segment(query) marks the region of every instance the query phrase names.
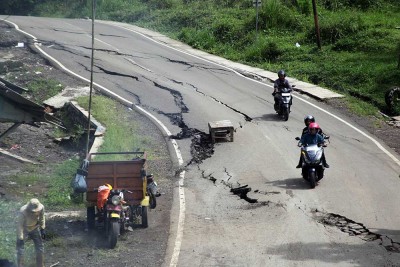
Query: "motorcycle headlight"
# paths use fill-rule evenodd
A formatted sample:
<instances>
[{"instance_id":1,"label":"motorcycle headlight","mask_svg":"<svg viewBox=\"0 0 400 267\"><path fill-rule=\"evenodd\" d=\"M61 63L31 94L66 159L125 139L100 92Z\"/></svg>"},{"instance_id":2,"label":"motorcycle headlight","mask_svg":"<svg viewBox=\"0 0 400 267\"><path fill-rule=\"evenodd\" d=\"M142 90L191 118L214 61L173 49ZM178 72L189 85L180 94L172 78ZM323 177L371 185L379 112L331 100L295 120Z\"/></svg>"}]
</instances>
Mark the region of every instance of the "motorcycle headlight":
<instances>
[{"instance_id":1,"label":"motorcycle headlight","mask_svg":"<svg viewBox=\"0 0 400 267\"><path fill-rule=\"evenodd\" d=\"M116 195L112 197L111 201L113 205L119 205L121 201L121 200L120 196Z\"/></svg>"}]
</instances>

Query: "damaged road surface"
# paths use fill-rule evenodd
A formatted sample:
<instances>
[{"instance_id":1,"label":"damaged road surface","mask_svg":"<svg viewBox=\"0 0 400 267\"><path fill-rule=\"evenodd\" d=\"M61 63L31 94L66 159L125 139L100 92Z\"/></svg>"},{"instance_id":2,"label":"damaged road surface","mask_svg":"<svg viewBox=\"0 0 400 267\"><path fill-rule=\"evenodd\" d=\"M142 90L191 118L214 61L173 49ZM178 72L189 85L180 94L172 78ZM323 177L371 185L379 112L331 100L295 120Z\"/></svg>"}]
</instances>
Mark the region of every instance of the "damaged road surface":
<instances>
[{"instance_id":1,"label":"damaged road surface","mask_svg":"<svg viewBox=\"0 0 400 267\"><path fill-rule=\"evenodd\" d=\"M182 215L178 198L171 212L172 229L164 265L169 265L172 258L177 258L177 266L299 266L400 266L400 254L395 248L400 241L399 220L400 187L398 155L391 157L383 150L361 129L353 128L324 111L332 108L296 93L289 121L284 122L274 113L271 83L247 79L228 67L213 63L180 51L187 47L171 41L174 49L152 39L151 32L137 34L138 28L123 24L96 23L96 35L94 68L96 88L109 95L114 94L147 111L170 131L166 138L177 142L184 163L175 165L177 176L184 170L185 219L178 229L178 214ZM91 21L69 20L11 16L6 19L17 24L23 30L36 37L41 49L71 71L87 79L90 77L90 43ZM296 168L300 151L295 140L304 126L303 118L308 114L314 115L321 126L331 137L331 142L325 151L330 167L317 188L312 190ZM348 218L368 229L369 234L390 239L390 245L381 245L378 239L371 241L351 235L339 228L314 217L315 210ZM235 128L235 141L210 143L208 121L230 120ZM236 188L251 188L234 195ZM180 236L178 242L181 246L175 247L176 236ZM176 162L176 156L171 148L171 155Z\"/></svg>"}]
</instances>

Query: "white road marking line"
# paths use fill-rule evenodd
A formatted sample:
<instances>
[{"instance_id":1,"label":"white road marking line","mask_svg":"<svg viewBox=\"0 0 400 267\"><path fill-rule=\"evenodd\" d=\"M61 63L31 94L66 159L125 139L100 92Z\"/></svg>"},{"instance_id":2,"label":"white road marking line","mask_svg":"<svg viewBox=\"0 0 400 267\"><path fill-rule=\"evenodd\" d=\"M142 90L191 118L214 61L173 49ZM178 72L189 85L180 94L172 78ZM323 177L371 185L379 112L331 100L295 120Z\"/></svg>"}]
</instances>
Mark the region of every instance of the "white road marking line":
<instances>
[{"instance_id":1,"label":"white road marking line","mask_svg":"<svg viewBox=\"0 0 400 267\"><path fill-rule=\"evenodd\" d=\"M151 73L155 73L154 72L147 68L139 64L133 60L126 57L124 57L126 60L139 67Z\"/></svg>"},{"instance_id":2,"label":"white road marking line","mask_svg":"<svg viewBox=\"0 0 400 267\"><path fill-rule=\"evenodd\" d=\"M184 186L183 188L184 182L184 177L185 171L182 171L180 175L179 186L179 196L180 210L179 215L178 226L177 235L175 241L174 250L171 258L170 265L171 266L177 266L177 265L179 258L180 250L183 238L183 233L185 217L185 201Z\"/></svg>"},{"instance_id":3,"label":"white road marking line","mask_svg":"<svg viewBox=\"0 0 400 267\"><path fill-rule=\"evenodd\" d=\"M183 232L185 216L185 209L186 211L185 202L184 186L185 171L182 171L180 174L179 186L178 193L180 201L179 212L179 219L177 229L177 236L175 240L174 250L172 256L170 266L176 266L178 262L183 236ZM108 94L116 98L120 101L131 106L133 106L144 113L158 123L168 136L171 136L172 134L164 124L154 116L147 111L124 98L118 95L106 88L96 83L92 83L100 88ZM19 29L18 25L12 22L5 20L14 26L17 30L29 36L33 39L35 43L35 47L45 56L53 61L58 65L64 70L69 73L85 81L89 82L91 81L75 73L68 69L60 62L55 59L45 52L40 48L36 37L26 32ZM176 140L170 139L175 151L178 161L180 167L183 163L183 158Z\"/></svg>"},{"instance_id":4,"label":"white road marking line","mask_svg":"<svg viewBox=\"0 0 400 267\"><path fill-rule=\"evenodd\" d=\"M83 29L77 26L70 23L65 23L67 24L74 28L78 28L78 29L83 31L85 36L89 37L90 39L92 38L91 33L92 32L88 33ZM93 38L99 42L111 47L117 51L119 51L119 49L108 43L97 38Z\"/></svg>"}]
</instances>

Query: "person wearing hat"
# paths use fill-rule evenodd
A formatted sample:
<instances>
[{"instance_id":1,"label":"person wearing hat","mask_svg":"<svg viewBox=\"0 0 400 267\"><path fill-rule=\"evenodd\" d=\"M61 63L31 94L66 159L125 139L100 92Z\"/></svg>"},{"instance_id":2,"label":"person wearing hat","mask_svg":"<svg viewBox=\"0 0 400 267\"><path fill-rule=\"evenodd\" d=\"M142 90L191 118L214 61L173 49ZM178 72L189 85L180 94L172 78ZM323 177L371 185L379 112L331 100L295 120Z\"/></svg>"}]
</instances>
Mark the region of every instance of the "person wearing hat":
<instances>
[{"instance_id":1,"label":"person wearing hat","mask_svg":"<svg viewBox=\"0 0 400 267\"><path fill-rule=\"evenodd\" d=\"M16 246L17 252L17 263L18 267L23 266L24 262L24 241L28 238L32 239L34 243L35 247L36 255L36 267L44 267L44 248L43 241L45 238L45 225L44 206L40 203L38 199L32 198L28 203L20 208L18 216L17 227L17 242Z\"/></svg>"}]
</instances>

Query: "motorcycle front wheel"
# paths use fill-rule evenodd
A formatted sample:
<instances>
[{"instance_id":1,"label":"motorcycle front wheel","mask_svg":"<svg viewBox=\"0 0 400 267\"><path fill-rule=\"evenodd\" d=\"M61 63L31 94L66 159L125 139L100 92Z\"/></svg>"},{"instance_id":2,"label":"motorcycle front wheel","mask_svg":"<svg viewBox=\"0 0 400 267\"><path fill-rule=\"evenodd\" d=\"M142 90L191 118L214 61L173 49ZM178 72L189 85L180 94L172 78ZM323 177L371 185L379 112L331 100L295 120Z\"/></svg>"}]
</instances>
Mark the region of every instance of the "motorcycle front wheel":
<instances>
[{"instance_id":1,"label":"motorcycle front wheel","mask_svg":"<svg viewBox=\"0 0 400 267\"><path fill-rule=\"evenodd\" d=\"M314 171L310 171L312 172L309 172L309 179L310 185L312 189L315 188L316 184L316 173Z\"/></svg>"},{"instance_id":2,"label":"motorcycle front wheel","mask_svg":"<svg viewBox=\"0 0 400 267\"><path fill-rule=\"evenodd\" d=\"M120 223L117 221L111 221L110 224L110 226L108 234L108 244L111 249L115 248L115 247L117 243L120 227Z\"/></svg>"},{"instance_id":3,"label":"motorcycle front wheel","mask_svg":"<svg viewBox=\"0 0 400 267\"><path fill-rule=\"evenodd\" d=\"M283 111L283 119L284 121L288 121L289 115L289 109L287 108L286 107Z\"/></svg>"}]
</instances>

